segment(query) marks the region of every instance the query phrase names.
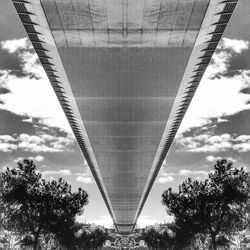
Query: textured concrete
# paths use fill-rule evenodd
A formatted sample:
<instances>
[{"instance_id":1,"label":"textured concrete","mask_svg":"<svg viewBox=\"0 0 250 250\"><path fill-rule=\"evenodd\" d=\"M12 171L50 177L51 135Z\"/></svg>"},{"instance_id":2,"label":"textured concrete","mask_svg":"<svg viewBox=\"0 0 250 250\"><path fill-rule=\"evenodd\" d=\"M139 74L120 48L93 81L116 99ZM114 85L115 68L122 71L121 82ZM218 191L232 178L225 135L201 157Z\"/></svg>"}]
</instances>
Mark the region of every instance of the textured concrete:
<instances>
[{"instance_id":1,"label":"textured concrete","mask_svg":"<svg viewBox=\"0 0 250 250\"><path fill-rule=\"evenodd\" d=\"M126 46L131 47L189 47L193 46L195 41L206 10L209 0L41 0L44 10L57 45L59 47L122 47Z\"/></svg>"}]
</instances>

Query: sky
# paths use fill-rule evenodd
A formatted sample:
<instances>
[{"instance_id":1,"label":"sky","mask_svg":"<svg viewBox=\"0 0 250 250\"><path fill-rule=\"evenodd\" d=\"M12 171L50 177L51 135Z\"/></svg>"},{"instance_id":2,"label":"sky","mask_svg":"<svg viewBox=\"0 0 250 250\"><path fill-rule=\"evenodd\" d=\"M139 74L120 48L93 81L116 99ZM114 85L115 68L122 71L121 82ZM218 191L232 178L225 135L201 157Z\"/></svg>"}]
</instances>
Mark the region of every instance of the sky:
<instances>
[{"instance_id":1,"label":"sky","mask_svg":"<svg viewBox=\"0 0 250 250\"><path fill-rule=\"evenodd\" d=\"M250 19L250 5L249 0L240 0L230 22L197 90L169 152L149 196L138 222L139 226L171 221L171 217L166 214L165 209L161 204L161 195L169 186L176 190L179 184L189 177L202 180L207 177L217 159L226 158L233 162L236 167L246 167L249 171L250 153L250 128L249 124L250 114L250 31L249 27ZM63 178L70 183L75 190L80 186L89 193L89 203L79 221L111 226L112 222L95 182L81 153L63 112L38 59L9 0L1 0L0 5L0 162L0 170L4 170L5 166L15 166L17 162L23 158L33 159L37 165L38 169L47 180Z\"/></svg>"}]
</instances>

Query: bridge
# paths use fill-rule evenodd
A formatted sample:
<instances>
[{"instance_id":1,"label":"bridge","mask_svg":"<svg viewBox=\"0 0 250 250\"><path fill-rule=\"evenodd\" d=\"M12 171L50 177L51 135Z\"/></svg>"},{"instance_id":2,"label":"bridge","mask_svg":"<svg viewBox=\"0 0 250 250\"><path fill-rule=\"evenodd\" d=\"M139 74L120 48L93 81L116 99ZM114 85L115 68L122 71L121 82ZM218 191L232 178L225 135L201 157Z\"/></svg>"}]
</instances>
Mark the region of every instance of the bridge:
<instances>
[{"instance_id":1,"label":"bridge","mask_svg":"<svg viewBox=\"0 0 250 250\"><path fill-rule=\"evenodd\" d=\"M200 81L236 6L238 0L12 0L15 8L63 109L80 147L97 184L118 232L122 234L132 233L153 184Z\"/></svg>"}]
</instances>

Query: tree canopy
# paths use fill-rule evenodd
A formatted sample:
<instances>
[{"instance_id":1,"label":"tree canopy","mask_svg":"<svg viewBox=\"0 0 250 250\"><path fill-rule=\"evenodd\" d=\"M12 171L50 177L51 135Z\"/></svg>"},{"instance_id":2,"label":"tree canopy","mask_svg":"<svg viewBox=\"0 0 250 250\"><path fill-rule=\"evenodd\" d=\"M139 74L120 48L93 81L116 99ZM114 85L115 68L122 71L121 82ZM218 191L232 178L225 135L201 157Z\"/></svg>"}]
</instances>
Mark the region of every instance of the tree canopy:
<instances>
[{"instance_id":1,"label":"tree canopy","mask_svg":"<svg viewBox=\"0 0 250 250\"><path fill-rule=\"evenodd\" d=\"M171 246L171 237L169 237L167 230L158 230L157 228L151 227L142 232L141 237L141 238L147 245L150 250L153 249L159 249L157 250L164 249L170 249L167 247Z\"/></svg>"},{"instance_id":2,"label":"tree canopy","mask_svg":"<svg viewBox=\"0 0 250 250\"><path fill-rule=\"evenodd\" d=\"M109 237L108 232L102 228L97 227L90 230L83 229L79 236L77 238L77 244L79 249L99 250L102 248L105 242Z\"/></svg>"},{"instance_id":3,"label":"tree canopy","mask_svg":"<svg viewBox=\"0 0 250 250\"><path fill-rule=\"evenodd\" d=\"M15 230L19 235L24 236L31 235L33 238L33 249L37 249L39 240L39 238L42 234L53 233L62 244L69 245L72 243L69 239L71 230L74 226L75 222L75 216L83 213L84 207L88 201L88 196L86 192L80 188L79 188L78 192L72 192L71 186L65 181L61 179L57 181L45 181L42 177L40 173L36 171L36 167L33 161L27 160L23 160L23 162L19 162L17 167L13 168L8 168L0 174L1 192L2 203L4 204L5 208L4 212L6 216L4 223L5 228Z\"/></svg>"},{"instance_id":4,"label":"tree canopy","mask_svg":"<svg viewBox=\"0 0 250 250\"><path fill-rule=\"evenodd\" d=\"M162 202L167 208L167 213L175 216L175 223L178 230L176 232L176 236L183 241L179 243L187 244L189 239L198 234L206 234L210 236L213 249L217 249L219 236L233 234L239 230L243 230L247 225L246 211L249 198L249 194L250 174L243 169L234 168L232 163L225 160L218 161L214 167L214 171L210 173L208 178L204 181L193 180L190 178L180 185L178 192L175 192L170 188L162 193Z\"/></svg>"}]
</instances>

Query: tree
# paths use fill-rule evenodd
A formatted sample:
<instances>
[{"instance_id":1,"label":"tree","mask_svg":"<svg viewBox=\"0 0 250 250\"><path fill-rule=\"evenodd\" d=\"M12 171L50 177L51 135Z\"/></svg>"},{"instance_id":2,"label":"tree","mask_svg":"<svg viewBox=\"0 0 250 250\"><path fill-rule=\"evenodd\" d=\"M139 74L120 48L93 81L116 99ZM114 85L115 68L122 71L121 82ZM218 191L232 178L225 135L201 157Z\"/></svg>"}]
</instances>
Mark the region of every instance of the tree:
<instances>
[{"instance_id":1,"label":"tree","mask_svg":"<svg viewBox=\"0 0 250 250\"><path fill-rule=\"evenodd\" d=\"M81 249L89 249L98 250L102 248L105 242L109 237L108 232L101 228L97 227L89 231L83 229L79 237L78 238L78 245L80 248Z\"/></svg>"},{"instance_id":2,"label":"tree","mask_svg":"<svg viewBox=\"0 0 250 250\"><path fill-rule=\"evenodd\" d=\"M23 162L19 162L17 167L12 169L8 168L0 174L1 191L2 200L5 207L6 220L5 221L5 227L11 230L15 230L20 236L26 236L31 235L33 238L33 250L37 249L40 235L51 233L55 234L60 241L62 235L65 235L65 229L75 224L75 216L80 214L84 211L83 207L88 203L88 195L84 190L80 189L76 193L72 193L71 186L61 179L57 181L48 181L48 182L41 178L41 174L36 171L36 167L32 160L23 160Z\"/></svg>"},{"instance_id":3,"label":"tree","mask_svg":"<svg viewBox=\"0 0 250 250\"><path fill-rule=\"evenodd\" d=\"M30 236L28 235L26 236L20 241L21 245L27 248L28 247L29 247L33 246L34 242L33 238Z\"/></svg>"},{"instance_id":4,"label":"tree","mask_svg":"<svg viewBox=\"0 0 250 250\"><path fill-rule=\"evenodd\" d=\"M150 228L143 231L141 235L141 239L147 244L148 248L153 250L154 249L156 250L165 249L163 250L171 248L173 243L172 241L172 237L169 235L168 228L163 229L165 230L160 230L156 228L152 227L150 227Z\"/></svg>"},{"instance_id":5,"label":"tree","mask_svg":"<svg viewBox=\"0 0 250 250\"><path fill-rule=\"evenodd\" d=\"M74 219L67 219L65 220L60 220L55 224L57 225L53 225L52 232L55 237L55 241L61 246L71 250L76 248L78 242L77 233L79 229L78 225L75 221Z\"/></svg>"},{"instance_id":6,"label":"tree","mask_svg":"<svg viewBox=\"0 0 250 250\"><path fill-rule=\"evenodd\" d=\"M0 230L2 229L4 224L5 218L5 207L2 199L2 195L1 184L0 187Z\"/></svg>"},{"instance_id":7,"label":"tree","mask_svg":"<svg viewBox=\"0 0 250 250\"><path fill-rule=\"evenodd\" d=\"M171 249L169 250L178 249L184 248L192 244L195 238L195 235L188 230L186 230L186 227L182 227L178 226L173 222L161 226L160 228L154 227L147 228L142 230L142 232L140 232L139 240L143 240L147 245L149 249L154 250L164 250Z\"/></svg>"},{"instance_id":8,"label":"tree","mask_svg":"<svg viewBox=\"0 0 250 250\"><path fill-rule=\"evenodd\" d=\"M181 184L178 192L173 192L171 187L162 194L162 202L167 208L167 213L175 216L175 222L178 227L187 235L208 234L210 237L213 249L216 250L218 237L222 235L229 235L244 229L247 225L247 221L245 216L249 195L249 191L250 175L243 168L239 169L233 167L232 163L225 160L221 160L216 163L214 172L209 174L209 178L204 181L204 182L196 180L194 181L190 178Z\"/></svg>"},{"instance_id":9,"label":"tree","mask_svg":"<svg viewBox=\"0 0 250 250\"><path fill-rule=\"evenodd\" d=\"M189 223L183 223L180 221L177 222L179 223L171 223L173 224L169 225L169 229L171 230L172 237L170 242L173 249L179 249L177 250L184 248L188 246L191 247L194 242L196 238L196 234L191 230L188 228L190 227Z\"/></svg>"}]
</instances>

